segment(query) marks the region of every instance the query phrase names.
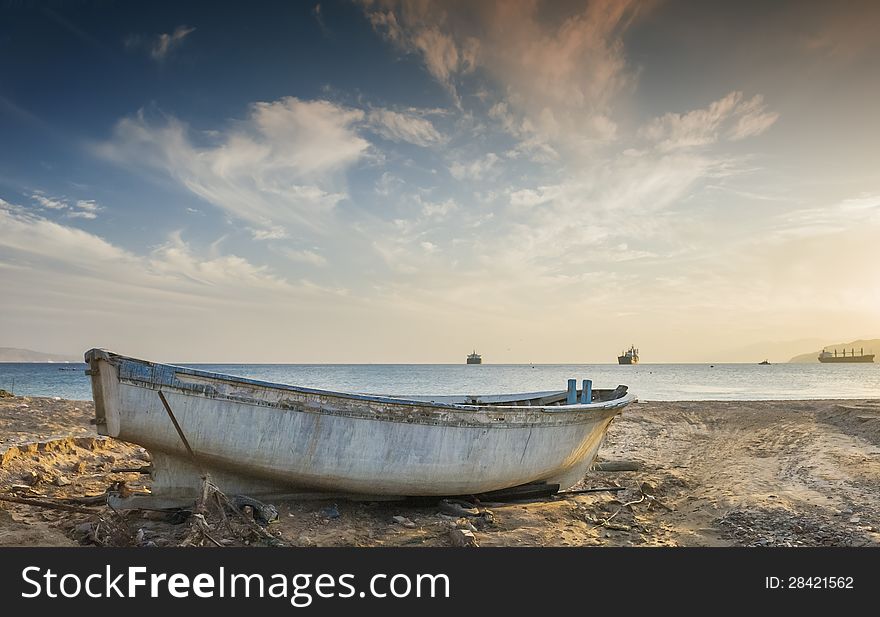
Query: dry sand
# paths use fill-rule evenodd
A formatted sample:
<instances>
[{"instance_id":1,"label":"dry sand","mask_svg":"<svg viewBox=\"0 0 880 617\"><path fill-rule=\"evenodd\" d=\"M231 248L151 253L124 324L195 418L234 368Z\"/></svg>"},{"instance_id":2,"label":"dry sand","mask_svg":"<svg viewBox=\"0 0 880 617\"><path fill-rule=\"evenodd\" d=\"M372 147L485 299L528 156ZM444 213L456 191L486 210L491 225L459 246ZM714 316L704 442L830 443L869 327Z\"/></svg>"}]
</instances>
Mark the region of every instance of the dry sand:
<instances>
[{"instance_id":1,"label":"dry sand","mask_svg":"<svg viewBox=\"0 0 880 617\"><path fill-rule=\"evenodd\" d=\"M880 400L860 401L685 402L633 404L614 422L600 451L600 461L637 461L640 470L619 472L591 471L584 480L583 487L622 486L626 490L584 494L538 502L489 506L492 516L456 520L440 513L435 503L275 502L280 519L267 528L276 541L288 546L448 546L456 529L474 527L473 537L482 546L879 546L880 534ZM64 499L99 496L116 481L139 491L149 486L149 475L126 470L148 465L150 455L138 446L96 436L91 403L34 397L0 399L0 495L60 503ZM191 519L136 511L118 513L87 502L64 502L86 511L71 512L0 501L0 546L153 545L210 544ZM207 535L222 544L265 543L258 533L226 534L208 517Z\"/></svg>"}]
</instances>

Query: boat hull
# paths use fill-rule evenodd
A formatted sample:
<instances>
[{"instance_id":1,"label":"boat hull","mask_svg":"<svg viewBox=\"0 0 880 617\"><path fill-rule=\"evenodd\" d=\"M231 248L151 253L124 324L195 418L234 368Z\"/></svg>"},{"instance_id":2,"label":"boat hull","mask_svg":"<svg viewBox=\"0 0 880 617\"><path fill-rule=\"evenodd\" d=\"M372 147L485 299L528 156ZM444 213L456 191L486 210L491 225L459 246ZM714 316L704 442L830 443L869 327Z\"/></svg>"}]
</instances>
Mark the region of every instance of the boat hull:
<instances>
[{"instance_id":1,"label":"boat hull","mask_svg":"<svg viewBox=\"0 0 880 617\"><path fill-rule=\"evenodd\" d=\"M610 422L634 396L586 405L530 407L449 404L327 392L271 384L127 358L99 350L88 352L98 433L145 446L154 458L154 492L183 496L196 493L204 470L221 490L255 495L290 492L326 492L368 496L412 496L476 494L534 482L559 483L563 489L580 481L594 459ZM188 454L158 396L161 390L196 456L195 462Z\"/></svg>"},{"instance_id":2,"label":"boat hull","mask_svg":"<svg viewBox=\"0 0 880 617\"><path fill-rule=\"evenodd\" d=\"M618 359L619 364L623 365L627 365L638 364L638 357L623 356L619 356Z\"/></svg>"},{"instance_id":3,"label":"boat hull","mask_svg":"<svg viewBox=\"0 0 880 617\"><path fill-rule=\"evenodd\" d=\"M819 357L818 359L820 363L874 363L874 355L868 354L870 355L852 356L843 356Z\"/></svg>"}]
</instances>

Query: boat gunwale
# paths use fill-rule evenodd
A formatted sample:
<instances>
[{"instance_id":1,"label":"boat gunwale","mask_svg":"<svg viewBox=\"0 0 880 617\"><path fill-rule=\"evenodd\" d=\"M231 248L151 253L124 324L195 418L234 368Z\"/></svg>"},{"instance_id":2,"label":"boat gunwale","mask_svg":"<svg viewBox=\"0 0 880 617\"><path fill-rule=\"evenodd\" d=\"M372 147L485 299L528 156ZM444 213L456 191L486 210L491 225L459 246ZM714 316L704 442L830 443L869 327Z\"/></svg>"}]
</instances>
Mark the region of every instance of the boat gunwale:
<instances>
[{"instance_id":1,"label":"boat gunwale","mask_svg":"<svg viewBox=\"0 0 880 617\"><path fill-rule=\"evenodd\" d=\"M447 403L376 395L339 392L265 381L170 364L160 363L122 355L102 349L94 348L85 353L85 362L91 365L92 361L103 360L114 365L120 362L128 362L153 367L171 368L175 374L182 374L211 380L275 390L289 391L301 394L399 406L429 408L448 411L471 412L542 412L555 415L566 414L581 414L587 411L604 411L618 409L638 400L632 393L626 393L619 398L583 404L579 403L568 405L515 405ZM192 392L189 388L181 388L181 384L117 376L118 381L172 388ZM240 402L258 405L258 401L242 400ZM546 394L546 392L523 393L524 394ZM228 400L239 400L232 397L223 397Z\"/></svg>"}]
</instances>

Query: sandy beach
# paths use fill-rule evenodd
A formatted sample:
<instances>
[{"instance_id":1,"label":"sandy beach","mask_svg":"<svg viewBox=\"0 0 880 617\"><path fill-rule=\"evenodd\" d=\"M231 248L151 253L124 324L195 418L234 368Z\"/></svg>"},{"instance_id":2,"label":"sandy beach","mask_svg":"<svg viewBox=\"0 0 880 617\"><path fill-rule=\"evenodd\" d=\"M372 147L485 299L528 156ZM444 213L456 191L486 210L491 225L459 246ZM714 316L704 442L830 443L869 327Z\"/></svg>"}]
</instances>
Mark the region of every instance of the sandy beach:
<instances>
[{"instance_id":1,"label":"sandy beach","mask_svg":"<svg viewBox=\"0 0 880 617\"><path fill-rule=\"evenodd\" d=\"M54 508L0 500L0 546L39 546L124 545L147 546L264 544L273 543L289 546L446 546L454 543L455 529L471 530L478 546L880 546L880 400L641 403L629 406L614 422L599 453L598 467L630 471L591 470L578 488L624 487L617 491L584 493L530 503L486 504L482 516L460 519L440 511L435 502L376 502L312 501L272 502L280 518L264 529L231 536L220 531L207 513L200 533L191 519L157 512L114 512L103 503L103 494L112 484L124 482L131 491L149 488L149 475L136 471L149 465L150 455L139 446L101 437L94 432L92 402L32 397L0 398L0 497L42 502Z\"/></svg>"}]
</instances>

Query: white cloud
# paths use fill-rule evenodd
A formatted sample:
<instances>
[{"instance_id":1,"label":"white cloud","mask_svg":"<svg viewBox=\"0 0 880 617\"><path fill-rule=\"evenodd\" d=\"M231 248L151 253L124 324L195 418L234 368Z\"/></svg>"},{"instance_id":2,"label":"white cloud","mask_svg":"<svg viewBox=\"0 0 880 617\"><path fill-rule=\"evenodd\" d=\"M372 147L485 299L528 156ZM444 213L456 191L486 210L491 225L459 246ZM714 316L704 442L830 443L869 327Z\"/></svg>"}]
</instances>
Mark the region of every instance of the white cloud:
<instances>
[{"instance_id":1,"label":"white cloud","mask_svg":"<svg viewBox=\"0 0 880 617\"><path fill-rule=\"evenodd\" d=\"M778 114L767 111L761 95L757 95L748 100L743 100L743 92L733 91L705 108L693 110L684 114L670 112L651 121L640 129L639 134L644 138L656 144L659 149L668 151L681 148L698 147L716 143L724 133L733 141L757 135L767 130L778 119Z\"/></svg>"},{"instance_id":2,"label":"white cloud","mask_svg":"<svg viewBox=\"0 0 880 617\"><path fill-rule=\"evenodd\" d=\"M493 170L500 159L495 153L490 152L485 155L470 162L453 161L449 168L451 175L458 180L467 180L465 179L478 180L483 179L489 172Z\"/></svg>"},{"instance_id":3,"label":"white cloud","mask_svg":"<svg viewBox=\"0 0 880 617\"><path fill-rule=\"evenodd\" d=\"M458 209L457 203L453 200L449 199L439 202L434 202L428 201L418 198L417 200L422 206L421 212L426 217L433 218L443 218Z\"/></svg>"},{"instance_id":4,"label":"white cloud","mask_svg":"<svg viewBox=\"0 0 880 617\"><path fill-rule=\"evenodd\" d=\"M97 212L101 209L95 200L76 200L76 207L83 211L93 213Z\"/></svg>"},{"instance_id":5,"label":"white cloud","mask_svg":"<svg viewBox=\"0 0 880 617\"><path fill-rule=\"evenodd\" d=\"M535 189L521 189L510 193L510 202L512 206L533 207L547 202L558 197L561 193L561 186L542 186Z\"/></svg>"},{"instance_id":6,"label":"white cloud","mask_svg":"<svg viewBox=\"0 0 880 617\"><path fill-rule=\"evenodd\" d=\"M66 218L78 218L92 220L97 218L97 213L103 209L94 199L79 199L72 202L68 198L48 197L41 191L35 191L30 197L44 209L59 211L65 211Z\"/></svg>"},{"instance_id":7,"label":"white cloud","mask_svg":"<svg viewBox=\"0 0 880 617\"><path fill-rule=\"evenodd\" d=\"M287 97L277 101L253 103L246 119L225 130L217 131L207 139L197 140L186 125L171 116L159 123L149 123L142 111L117 123L112 140L96 147L100 155L117 163L140 167L145 165L167 174L192 193L238 218L267 229L269 236L277 226L293 225L317 230L321 228L325 217L346 194L342 172L366 156L370 144L356 133L355 125L364 119L364 112L322 100L308 101Z\"/></svg>"},{"instance_id":8,"label":"white cloud","mask_svg":"<svg viewBox=\"0 0 880 617\"><path fill-rule=\"evenodd\" d=\"M275 240L287 238L289 235L285 228L278 226L273 226L266 228L249 228L252 234L252 237L256 240Z\"/></svg>"},{"instance_id":9,"label":"white cloud","mask_svg":"<svg viewBox=\"0 0 880 617\"><path fill-rule=\"evenodd\" d=\"M735 125L729 130L728 137L732 140L738 140L753 136L759 135L767 130L779 117L779 113L767 111L762 95L755 95L751 100L743 102L737 109L738 118Z\"/></svg>"},{"instance_id":10,"label":"white cloud","mask_svg":"<svg viewBox=\"0 0 880 617\"><path fill-rule=\"evenodd\" d=\"M43 194L39 192L35 192L31 197L35 201L43 207L48 209L59 210L68 208L68 203L65 201L60 199L47 197Z\"/></svg>"},{"instance_id":11,"label":"white cloud","mask_svg":"<svg viewBox=\"0 0 880 617\"><path fill-rule=\"evenodd\" d=\"M287 248L284 248L280 250L283 255L292 261L297 262L304 263L319 267L327 265L327 259L320 254L312 250L304 249L299 250Z\"/></svg>"},{"instance_id":12,"label":"white cloud","mask_svg":"<svg viewBox=\"0 0 880 617\"><path fill-rule=\"evenodd\" d=\"M375 184L375 189L376 193L384 197L388 197L404 184L403 180L388 171L382 173L382 174Z\"/></svg>"},{"instance_id":13,"label":"white cloud","mask_svg":"<svg viewBox=\"0 0 880 617\"><path fill-rule=\"evenodd\" d=\"M408 113L383 109L377 109L370 112L367 117L368 123L375 132L386 139L398 142L406 142L425 147L444 142L445 138L439 133L430 120L413 113Z\"/></svg>"},{"instance_id":14,"label":"white cloud","mask_svg":"<svg viewBox=\"0 0 880 617\"><path fill-rule=\"evenodd\" d=\"M198 297L212 297L240 301L256 290L295 296L304 291L313 294L319 288L312 284L305 286L288 281L265 266L256 265L238 255L216 255L209 257L199 255L182 238L180 232L172 233L165 242L145 255L139 255L117 246L96 235L20 211L3 201L0 205L0 256L12 263L18 263L21 257L26 268L34 272L34 283L53 277L61 277L71 281L84 280L91 287L102 291L94 297L118 297L120 287L137 289L139 294L155 297L170 293Z\"/></svg>"},{"instance_id":15,"label":"white cloud","mask_svg":"<svg viewBox=\"0 0 880 617\"><path fill-rule=\"evenodd\" d=\"M458 74L471 72L475 68L479 44L476 38L467 37L459 41L454 39L452 35L443 32L435 22L442 19L443 9L427 3L407 2L399 7L393 7L397 3L389 2L381 3L363 2L368 17L374 28L389 40L405 51L419 54L430 74L449 91L456 103L461 103L454 82ZM398 13L403 17L403 24L398 19Z\"/></svg>"},{"instance_id":16,"label":"white cloud","mask_svg":"<svg viewBox=\"0 0 880 617\"><path fill-rule=\"evenodd\" d=\"M635 83L635 72L628 69L621 36L639 14L650 8L650 4L628 0L594 0L582 6L553 6L554 19L545 19L540 9L542 4L534 0L515 2L500 0L478 3L428 3L417 0L380 0L363 2L365 12L376 30L399 48L419 55L429 73L459 101L462 77L482 69L504 98L494 107L495 115L509 132L519 138L559 144L579 151L615 137L617 126L610 116L612 101ZM487 90L476 90L483 101L487 98Z\"/></svg>"},{"instance_id":17,"label":"white cloud","mask_svg":"<svg viewBox=\"0 0 880 617\"><path fill-rule=\"evenodd\" d=\"M93 220L97 218L97 216L94 212L90 211L72 211L67 214L67 218L80 218L89 220Z\"/></svg>"},{"instance_id":18,"label":"white cloud","mask_svg":"<svg viewBox=\"0 0 880 617\"><path fill-rule=\"evenodd\" d=\"M155 60L161 62L165 60L169 53L181 45L184 39L190 34L195 31L195 28L182 25L176 28L171 34L163 33L158 36L152 46L151 51L151 57Z\"/></svg>"}]
</instances>

